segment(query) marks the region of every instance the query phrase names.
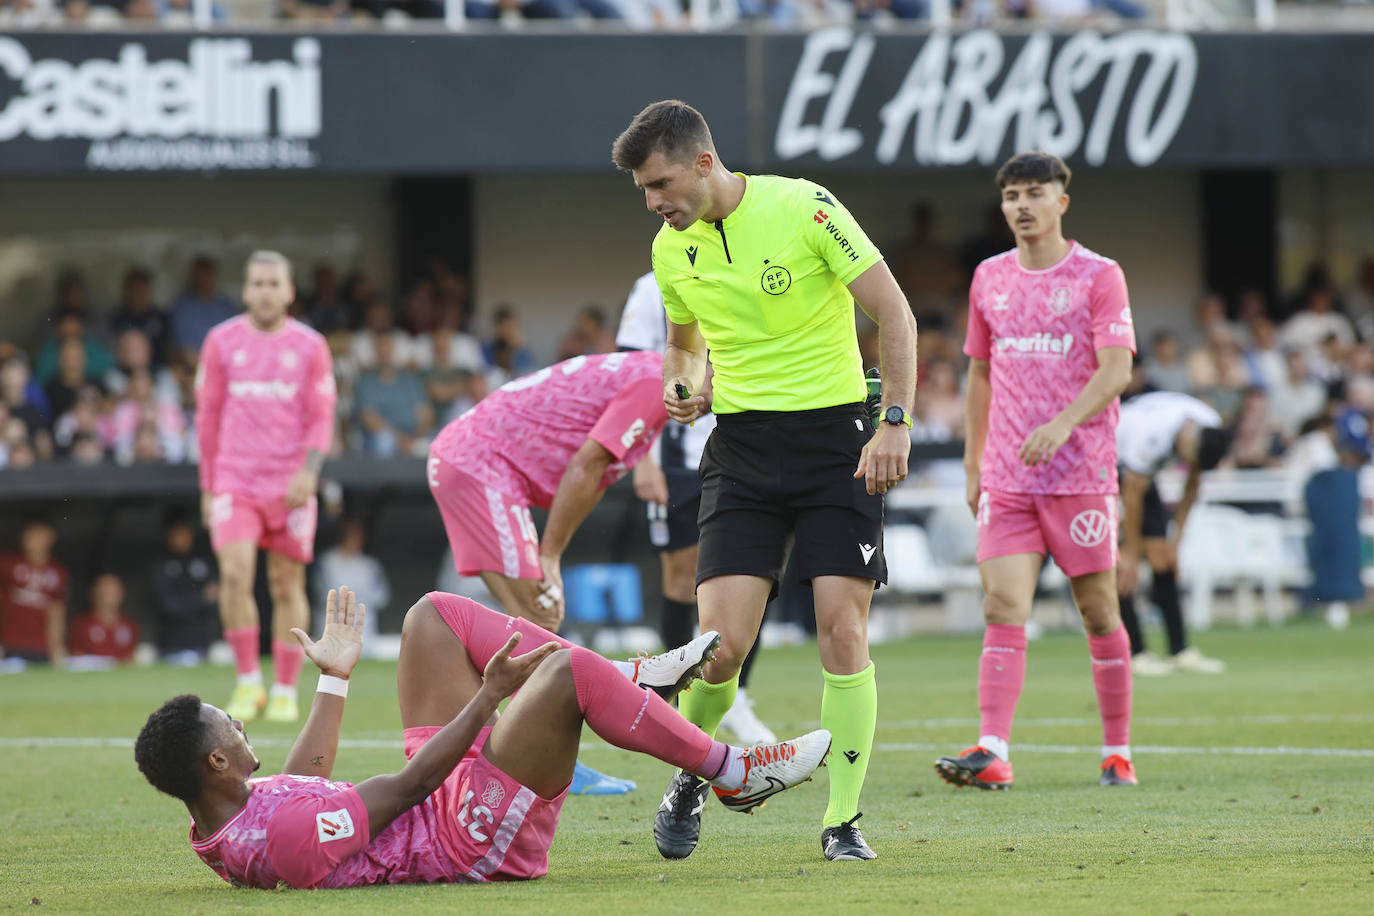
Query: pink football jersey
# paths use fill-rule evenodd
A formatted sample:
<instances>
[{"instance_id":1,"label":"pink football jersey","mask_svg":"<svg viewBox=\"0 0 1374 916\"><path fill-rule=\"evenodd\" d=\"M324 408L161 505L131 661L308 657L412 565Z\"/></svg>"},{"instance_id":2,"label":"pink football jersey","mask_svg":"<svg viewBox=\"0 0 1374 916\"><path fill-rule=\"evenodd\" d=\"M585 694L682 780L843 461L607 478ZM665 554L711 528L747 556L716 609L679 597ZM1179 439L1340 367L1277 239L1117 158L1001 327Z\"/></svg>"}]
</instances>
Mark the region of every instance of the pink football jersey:
<instances>
[{"instance_id":1,"label":"pink football jersey","mask_svg":"<svg viewBox=\"0 0 1374 916\"><path fill-rule=\"evenodd\" d=\"M308 450L329 451L332 435L336 394L330 351L322 335L296 320L288 320L285 327L269 334L255 329L245 314L213 327L202 346L196 385L196 427L200 451L200 490L277 497L284 495L289 478L302 466Z\"/></svg>"},{"instance_id":2,"label":"pink football jersey","mask_svg":"<svg viewBox=\"0 0 1374 916\"><path fill-rule=\"evenodd\" d=\"M509 495L547 509L574 454L589 437L604 446L615 458L599 485L603 489L611 485L644 456L668 420L663 400L662 357L658 352L641 351L579 356L507 383L443 429L433 443L430 454Z\"/></svg>"},{"instance_id":3,"label":"pink football jersey","mask_svg":"<svg viewBox=\"0 0 1374 916\"><path fill-rule=\"evenodd\" d=\"M284 774L250 781L252 792L244 808L210 837L197 841L192 827L192 848L207 865L228 882L243 886L275 890L281 882L293 887L352 887L384 883L436 882L455 880L457 869L444 853L439 838L441 814L433 796L403 813L369 844L369 820L365 806L351 784L310 776Z\"/></svg>"},{"instance_id":4,"label":"pink football jersey","mask_svg":"<svg viewBox=\"0 0 1374 916\"><path fill-rule=\"evenodd\" d=\"M1071 241L1069 253L1053 267L1032 271L1021 266L1015 248L981 262L971 284L965 354L990 363L991 400L981 474L982 489L1022 493L1068 495L1118 492L1115 428L1120 407L1117 401L1078 426L1048 464L1028 468L1017 456L1025 439L1036 428L1049 421L1078 396L1098 367L1097 350L1121 346L1135 352L1135 335L1124 276L1118 264Z\"/></svg>"}]
</instances>

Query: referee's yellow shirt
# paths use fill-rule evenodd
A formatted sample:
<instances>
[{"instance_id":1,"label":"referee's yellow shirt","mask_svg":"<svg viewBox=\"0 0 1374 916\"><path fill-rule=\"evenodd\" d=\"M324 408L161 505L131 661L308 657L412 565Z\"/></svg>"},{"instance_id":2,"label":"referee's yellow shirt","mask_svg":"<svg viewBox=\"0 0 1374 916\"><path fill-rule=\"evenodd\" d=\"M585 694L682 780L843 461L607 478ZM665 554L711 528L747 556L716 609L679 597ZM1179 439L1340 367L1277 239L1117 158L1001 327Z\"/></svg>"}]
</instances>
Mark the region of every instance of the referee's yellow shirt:
<instances>
[{"instance_id":1,"label":"referee's yellow shirt","mask_svg":"<svg viewBox=\"0 0 1374 916\"><path fill-rule=\"evenodd\" d=\"M720 414L751 410L800 411L865 400L866 390L855 328L854 301L846 286L883 257L841 203L823 187L807 180L749 174L741 203L720 222L698 221L682 232L663 225L653 243L652 262L669 320L681 325L696 321L708 346L714 371L713 411Z\"/></svg>"}]
</instances>

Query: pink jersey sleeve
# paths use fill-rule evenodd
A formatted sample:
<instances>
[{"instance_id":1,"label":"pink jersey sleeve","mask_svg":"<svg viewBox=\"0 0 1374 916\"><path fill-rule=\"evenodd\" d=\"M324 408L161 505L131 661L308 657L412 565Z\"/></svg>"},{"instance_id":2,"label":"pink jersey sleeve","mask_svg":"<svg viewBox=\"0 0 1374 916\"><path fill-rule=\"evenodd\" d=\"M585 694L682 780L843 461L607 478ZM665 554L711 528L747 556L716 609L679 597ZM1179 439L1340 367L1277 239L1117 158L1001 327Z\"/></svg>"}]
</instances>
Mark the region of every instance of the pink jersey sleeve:
<instances>
[{"instance_id":1,"label":"pink jersey sleeve","mask_svg":"<svg viewBox=\"0 0 1374 916\"><path fill-rule=\"evenodd\" d=\"M219 354L218 335L212 331L207 337L201 350L195 387L196 391L195 423L199 449L199 482L201 491L213 490L215 460L218 452L222 409L225 395L225 378Z\"/></svg>"},{"instance_id":2,"label":"pink jersey sleeve","mask_svg":"<svg viewBox=\"0 0 1374 916\"><path fill-rule=\"evenodd\" d=\"M317 342L310 375L304 394L304 443L307 450L316 449L322 454L327 454L331 446L337 394L330 351L326 340L321 337Z\"/></svg>"},{"instance_id":3,"label":"pink jersey sleeve","mask_svg":"<svg viewBox=\"0 0 1374 916\"><path fill-rule=\"evenodd\" d=\"M991 356L989 327L978 305L982 274L982 270L975 270L970 289L966 338L963 351L969 357L987 361Z\"/></svg>"},{"instance_id":4,"label":"pink jersey sleeve","mask_svg":"<svg viewBox=\"0 0 1374 916\"><path fill-rule=\"evenodd\" d=\"M1099 350L1108 347L1125 347L1135 354L1136 344L1133 322L1124 275L1119 265L1113 263L1110 267L1100 271L1094 276L1090 293L1090 303L1094 349Z\"/></svg>"},{"instance_id":5,"label":"pink jersey sleeve","mask_svg":"<svg viewBox=\"0 0 1374 916\"><path fill-rule=\"evenodd\" d=\"M312 888L335 870L340 863L364 850L368 846L370 830L366 807L355 789L350 788L325 795L296 795L279 806L268 822L266 852L273 870L294 888Z\"/></svg>"},{"instance_id":6,"label":"pink jersey sleeve","mask_svg":"<svg viewBox=\"0 0 1374 916\"><path fill-rule=\"evenodd\" d=\"M663 402L663 385L658 377L648 377L635 380L620 390L607 406L587 436L602 445L619 461L638 443L655 438L667 421L666 407Z\"/></svg>"}]
</instances>

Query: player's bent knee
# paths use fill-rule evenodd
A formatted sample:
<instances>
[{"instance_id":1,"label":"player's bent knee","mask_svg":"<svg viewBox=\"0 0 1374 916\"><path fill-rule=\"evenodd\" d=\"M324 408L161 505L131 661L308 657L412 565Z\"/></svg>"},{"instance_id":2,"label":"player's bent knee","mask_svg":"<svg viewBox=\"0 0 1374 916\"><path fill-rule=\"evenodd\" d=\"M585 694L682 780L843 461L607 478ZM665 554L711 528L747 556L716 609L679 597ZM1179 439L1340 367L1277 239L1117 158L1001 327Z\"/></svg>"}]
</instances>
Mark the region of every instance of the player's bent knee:
<instances>
[{"instance_id":1,"label":"player's bent knee","mask_svg":"<svg viewBox=\"0 0 1374 916\"><path fill-rule=\"evenodd\" d=\"M1009 596L989 591L985 596L983 606L985 622L989 624L1000 625L1024 625L1029 618L1031 607Z\"/></svg>"},{"instance_id":2,"label":"player's bent knee","mask_svg":"<svg viewBox=\"0 0 1374 916\"><path fill-rule=\"evenodd\" d=\"M402 637L404 641L408 637L413 638L435 623L442 624L447 630L447 623L443 621L437 610L427 596L421 596L407 611L402 623Z\"/></svg>"}]
</instances>

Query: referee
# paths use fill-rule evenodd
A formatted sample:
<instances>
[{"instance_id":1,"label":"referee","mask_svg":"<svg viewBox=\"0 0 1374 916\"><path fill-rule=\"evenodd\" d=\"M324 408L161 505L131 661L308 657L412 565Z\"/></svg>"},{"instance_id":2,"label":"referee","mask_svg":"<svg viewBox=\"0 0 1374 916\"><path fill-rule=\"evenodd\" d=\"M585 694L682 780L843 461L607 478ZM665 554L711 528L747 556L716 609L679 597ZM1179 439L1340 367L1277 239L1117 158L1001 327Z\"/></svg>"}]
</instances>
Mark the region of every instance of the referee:
<instances>
[{"instance_id":1,"label":"referee","mask_svg":"<svg viewBox=\"0 0 1374 916\"><path fill-rule=\"evenodd\" d=\"M682 101L668 100L645 107L613 144L613 160L644 191L646 206L665 220L653 244L652 264L669 320L664 366L664 398L670 418L688 424L705 411L701 391L710 349L717 426L703 452L697 594L701 628L719 630L722 643L703 680L679 699L682 715L712 734L735 697L741 663L756 637L767 602L778 586L787 538L793 535L800 574L814 591L824 688L820 721L833 735L829 802L822 824L821 846L827 860L875 858L855 823L876 722L876 684L867 644L867 617L874 588L887 578L882 546L882 493L906 477L916 373L915 319L879 252L841 204L822 186L803 180L731 172L721 165L703 115ZM673 777L655 819L655 841L665 858L685 858L696 847L708 784L682 771ZM866 387L855 333L854 301L879 324L884 412L875 432L864 405Z\"/></svg>"}]
</instances>

